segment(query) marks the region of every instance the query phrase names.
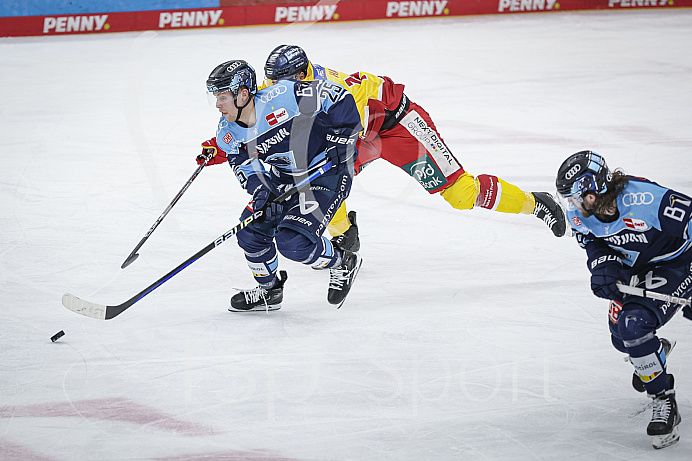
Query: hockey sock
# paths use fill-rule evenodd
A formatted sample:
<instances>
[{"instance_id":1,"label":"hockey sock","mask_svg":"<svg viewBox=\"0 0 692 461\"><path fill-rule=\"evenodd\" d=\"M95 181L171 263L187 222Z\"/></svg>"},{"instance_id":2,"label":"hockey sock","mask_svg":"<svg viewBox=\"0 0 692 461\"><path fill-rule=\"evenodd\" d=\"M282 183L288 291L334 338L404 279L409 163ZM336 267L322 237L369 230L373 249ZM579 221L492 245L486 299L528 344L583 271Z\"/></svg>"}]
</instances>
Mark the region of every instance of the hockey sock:
<instances>
[{"instance_id":1,"label":"hockey sock","mask_svg":"<svg viewBox=\"0 0 692 461\"><path fill-rule=\"evenodd\" d=\"M333 245L330 240L323 236L317 243L314 251L308 259L304 261L304 263L314 268L330 268L338 265L341 261L341 253Z\"/></svg>"},{"instance_id":2,"label":"hockey sock","mask_svg":"<svg viewBox=\"0 0 692 461\"><path fill-rule=\"evenodd\" d=\"M262 288L269 289L275 284L275 277L278 266L276 247L274 245L257 253L248 253L246 250L245 255L247 263L252 272L255 279Z\"/></svg>"},{"instance_id":3,"label":"hockey sock","mask_svg":"<svg viewBox=\"0 0 692 461\"><path fill-rule=\"evenodd\" d=\"M654 337L652 340L638 347L630 348L630 360L634 366L636 371L643 383L648 394L655 395L668 390L669 382L666 370L666 358L664 349L658 338ZM656 345L657 342L659 347L652 352L642 356L633 356L646 352Z\"/></svg>"},{"instance_id":4,"label":"hockey sock","mask_svg":"<svg viewBox=\"0 0 692 461\"><path fill-rule=\"evenodd\" d=\"M495 211L516 214L530 214L535 209L535 199L532 194L523 191L517 187L495 176L487 175L479 175L476 180L479 185L479 195L476 201L477 206Z\"/></svg>"},{"instance_id":5,"label":"hockey sock","mask_svg":"<svg viewBox=\"0 0 692 461\"><path fill-rule=\"evenodd\" d=\"M441 196L456 209L464 210L473 208L479 192L478 186L473 177L467 173L463 173L453 184L442 191Z\"/></svg>"},{"instance_id":6,"label":"hockey sock","mask_svg":"<svg viewBox=\"0 0 692 461\"><path fill-rule=\"evenodd\" d=\"M620 314L618 320L618 332L629 355L630 360L649 394L655 395L668 389L668 379L666 371L666 354L660 340L656 335L657 318L653 312L644 306L625 304L625 308Z\"/></svg>"},{"instance_id":7,"label":"hockey sock","mask_svg":"<svg viewBox=\"0 0 692 461\"><path fill-rule=\"evenodd\" d=\"M453 185L442 191L441 195L456 209L470 209L475 206L495 211L516 214L530 214L535 209L535 199L532 194L523 191L517 187L495 176L489 175L480 175L475 178L465 172Z\"/></svg>"},{"instance_id":8,"label":"hockey sock","mask_svg":"<svg viewBox=\"0 0 692 461\"><path fill-rule=\"evenodd\" d=\"M351 225L351 223L347 215L347 210L344 202L343 201L338 210L335 212L334 216L328 225L328 230L330 234L334 237L341 235L349 229Z\"/></svg>"}]
</instances>

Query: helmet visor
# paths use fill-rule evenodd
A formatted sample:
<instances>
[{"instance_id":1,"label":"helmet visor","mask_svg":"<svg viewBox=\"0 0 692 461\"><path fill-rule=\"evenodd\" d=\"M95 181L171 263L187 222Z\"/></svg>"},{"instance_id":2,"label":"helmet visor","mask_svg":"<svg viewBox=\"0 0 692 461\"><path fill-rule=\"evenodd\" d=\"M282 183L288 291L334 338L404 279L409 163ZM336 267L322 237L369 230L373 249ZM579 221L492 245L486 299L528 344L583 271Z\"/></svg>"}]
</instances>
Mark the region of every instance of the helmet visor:
<instances>
[{"instance_id":1,"label":"helmet visor","mask_svg":"<svg viewBox=\"0 0 692 461\"><path fill-rule=\"evenodd\" d=\"M235 100L235 97L229 88L224 90L211 92L207 91L207 99L210 106L215 107L222 105Z\"/></svg>"}]
</instances>

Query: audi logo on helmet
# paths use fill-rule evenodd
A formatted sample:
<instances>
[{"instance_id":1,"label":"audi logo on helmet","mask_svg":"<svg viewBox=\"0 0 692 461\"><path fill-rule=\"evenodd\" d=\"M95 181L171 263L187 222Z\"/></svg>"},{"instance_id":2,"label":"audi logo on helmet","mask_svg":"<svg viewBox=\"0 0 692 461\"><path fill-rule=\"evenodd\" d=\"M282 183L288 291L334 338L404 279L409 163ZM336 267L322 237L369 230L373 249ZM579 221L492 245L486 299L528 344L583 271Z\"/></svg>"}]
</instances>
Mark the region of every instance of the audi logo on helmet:
<instances>
[{"instance_id":1,"label":"audi logo on helmet","mask_svg":"<svg viewBox=\"0 0 692 461\"><path fill-rule=\"evenodd\" d=\"M581 171L581 165L579 164L575 164L565 175L565 179L570 180L578 173Z\"/></svg>"},{"instance_id":2,"label":"audi logo on helmet","mask_svg":"<svg viewBox=\"0 0 692 461\"><path fill-rule=\"evenodd\" d=\"M231 62L231 64L227 67L226 71L228 72L232 72L237 68L244 64L244 62L242 61L234 61L236 62Z\"/></svg>"}]
</instances>

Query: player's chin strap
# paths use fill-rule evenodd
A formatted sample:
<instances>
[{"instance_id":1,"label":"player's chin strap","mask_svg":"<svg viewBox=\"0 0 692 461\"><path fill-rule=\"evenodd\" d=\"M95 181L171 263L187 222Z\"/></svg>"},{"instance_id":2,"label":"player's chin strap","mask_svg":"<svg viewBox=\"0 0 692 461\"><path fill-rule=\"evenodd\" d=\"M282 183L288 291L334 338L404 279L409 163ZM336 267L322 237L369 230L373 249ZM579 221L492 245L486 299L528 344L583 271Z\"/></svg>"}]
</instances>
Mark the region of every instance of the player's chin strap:
<instances>
[{"instance_id":1,"label":"player's chin strap","mask_svg":"<svg viewBox=\"0 0 692 461\"><path fill-rule=\"evenodd\" d=\"M243 122L239 121L243 109L248 106L253 97L249 97L247 101L243 106L239 107L238 108L237 101L237 96L238 95L234 94L234 103L237 109L238 109L237 116L235 120L235 122L244 128L248 128L248 125Z\"/></svg>"}]
</instances>

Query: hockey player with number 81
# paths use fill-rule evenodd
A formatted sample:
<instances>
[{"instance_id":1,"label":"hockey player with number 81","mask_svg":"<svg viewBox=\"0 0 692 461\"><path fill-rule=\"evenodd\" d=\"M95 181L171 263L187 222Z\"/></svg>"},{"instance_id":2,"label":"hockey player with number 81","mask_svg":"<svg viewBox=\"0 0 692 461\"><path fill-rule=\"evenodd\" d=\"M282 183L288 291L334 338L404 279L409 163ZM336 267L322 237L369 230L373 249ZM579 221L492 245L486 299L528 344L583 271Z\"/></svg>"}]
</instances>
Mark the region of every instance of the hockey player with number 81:
<instances>
[{"instance_id":1,"label":"hockey player with number 81","mask_svg":"<svg viewBox=\"0 0 692 461\"><path fill-rule=\"evenodd\" d=\"M676 402L673 376L666 371L667 358L675 343L657 336L657 330L667 323L682 307L685 317L692 319L690 307L642 296L622 294L628 289L617 284L687 299L692 293L692 198L644 179L626 175L620 170L611 173L603 157L591 151L581 151L567 158L559 168L556 181L558 194L564 205L569 224L573 229L579 245L586 250L588 268L591 273L591 289L595 295L611 301L609 325L613 347L628 355L635 369L632 384L636 390L647 393L652 399L653 415L647 429L655 448L663 448L679 441L678 427L681 420Z\"/></svg>"}]
</instances>

